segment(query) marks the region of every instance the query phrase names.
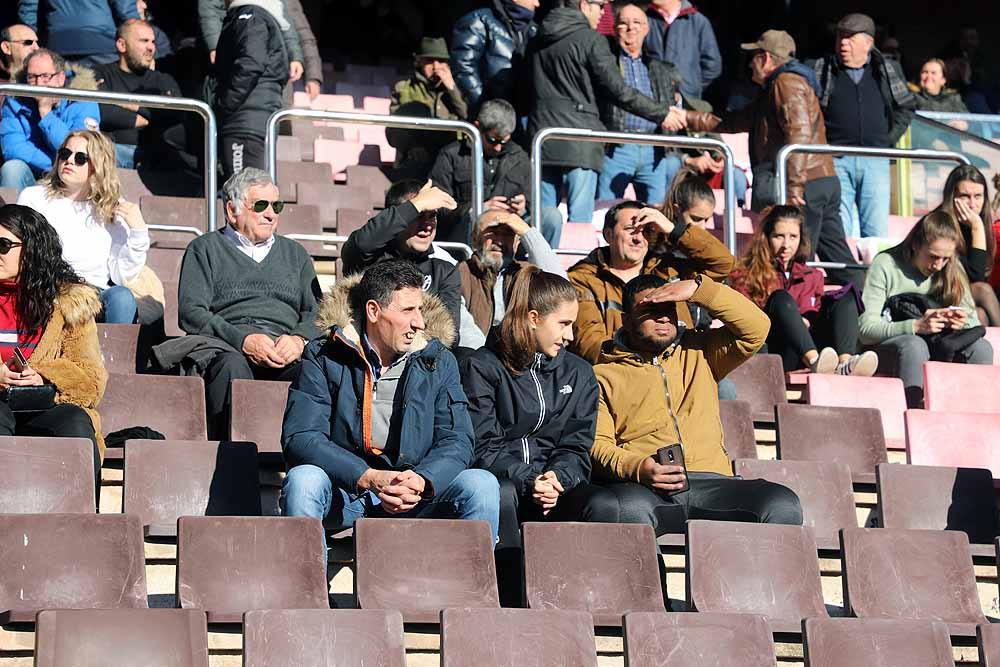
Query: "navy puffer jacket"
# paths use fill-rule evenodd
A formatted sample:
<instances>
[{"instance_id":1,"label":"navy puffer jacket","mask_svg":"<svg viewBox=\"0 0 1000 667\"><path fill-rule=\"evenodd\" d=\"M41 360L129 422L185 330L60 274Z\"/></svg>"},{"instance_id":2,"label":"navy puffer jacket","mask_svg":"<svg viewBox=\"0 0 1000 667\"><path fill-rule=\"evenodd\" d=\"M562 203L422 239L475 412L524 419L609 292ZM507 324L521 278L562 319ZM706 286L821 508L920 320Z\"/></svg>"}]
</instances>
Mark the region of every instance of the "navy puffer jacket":
<instances>
[{"instance_id":1,"label":"navy puffer jacket","mask_svg":"<svg viewBox=\"0 0 1000 667\"><path fill-rule=\"evenodd\" d=\"M517 70L524 55L528 41L537 33L537 24L531 23L518 32L504 10L502 0L494 0L492 7L481 8L467 14L458 20L453 29L451 49L451 67L456 81L470 107L477 108L481 101L494 98L502 98L512 102Z\"/></svg>"}]
</instances>

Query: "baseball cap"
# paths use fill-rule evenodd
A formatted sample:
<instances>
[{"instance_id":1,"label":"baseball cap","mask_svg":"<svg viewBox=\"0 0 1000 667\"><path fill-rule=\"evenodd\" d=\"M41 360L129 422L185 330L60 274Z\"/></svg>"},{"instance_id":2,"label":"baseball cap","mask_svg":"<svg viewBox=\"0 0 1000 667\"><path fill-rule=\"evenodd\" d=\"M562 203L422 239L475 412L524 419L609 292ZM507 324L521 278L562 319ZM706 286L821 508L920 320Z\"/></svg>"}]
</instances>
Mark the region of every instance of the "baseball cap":
<instances>
[{"instance_id":1,"label":"baseball cap","mask_svg":"<svg viewBox=\"0 0 1000 667\"><path fill-rule=\"evenodd\" d=\"M790 58L795 56L796 50L796 45L794 40L787 32L779 30L768 30L762 34L756 42L740 44L742 49L748 51L764 51L783 58Z\"/></svg>"},{"instance_id":2,"label":"baseball cap","mask_svg":"<svg viewBox=\"0 0 1000 667\"><path fill-rule=\"evenodd\" d=\"M845 16L837 23L837 32L849 35L859 33L864 33L874 37L876 30L875 24L872 18L864 14L858 13L853 13Z\"/></svg>"}]
</instances>

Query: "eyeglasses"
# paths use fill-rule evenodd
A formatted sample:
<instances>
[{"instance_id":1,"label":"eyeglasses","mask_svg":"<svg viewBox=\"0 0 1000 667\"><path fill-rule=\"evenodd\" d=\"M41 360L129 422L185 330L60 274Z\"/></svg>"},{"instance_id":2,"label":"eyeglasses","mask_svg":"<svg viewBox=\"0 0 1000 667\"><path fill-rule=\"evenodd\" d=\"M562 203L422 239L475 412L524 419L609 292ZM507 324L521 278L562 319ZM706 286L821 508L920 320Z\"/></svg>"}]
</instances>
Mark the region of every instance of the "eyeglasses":
<instances>
[{"instance_id":1,"label":"eyeglasses","mask_svg":"<svg viewBox=\"0 0 1000 667\"><path fill-rule=\"evenodd\" d=\"M280 200L273 201L263 200L257 200L251 205L245 207L254 212L259 214L262 213L270 206L275 214L280 214L285 206L285 202Z\"/></svg>"},{"instance_id":2,"label":"eyeglasses","mask_svg":"<svg viewBox=\"0 0 1000 667\"><path fill-rule=\"evenodd\" d=\"M90 159L88 154L83 152L74 152L67 148L63 147L58 150L57 157L59 161L68 161L71 157L77 166L83 166L88 163Z\"/></svg>"},{"instance_id":3,"label":"eyeglasses","mask_svg":"<svg viewBox=\"0 0 1000 667\"><path fill-rule=\"evenodd\" d=\"M32 46L38 43L38 39L23 39L21 40L6 40L12 44L19 44L23 46L28 47Z\"/></svg>"},{"instance_id":4,"label":"eyeglasses","mask_svg":"<svg viewBox=\"0 0 1000 667\"><path fill-rule=\"evenodd\" d=\"M505 145L511 141L511 136L507 136L506 139L494 136L486 135L485 138L486 142L492 145L496 146L501 145Z\"/></svg>"},{"instance_id":5,"label":"eyeglasses","mask_svg":"<svg viewBox=\"0 0 1000 667\"><path fill-rule=\"evenodd\" d=\"M44 84L48 83L60 73L58 72L50 72L52 73L30 74L31 73L26 74L26 81L30 84L35 83Z\"/></svg>"},{"instance_id":6,"label":"eyeglasses","mask_svg":"<svg viewBox=\"0 0 1000 667\"><path fill-rule=\"evenodd\" d=\"M5 237L0 237L0 256L4 256L8 254L10 250L14 247L18 247L22 246L22 243L13 241Z\"/></svg>"}]
</instances>

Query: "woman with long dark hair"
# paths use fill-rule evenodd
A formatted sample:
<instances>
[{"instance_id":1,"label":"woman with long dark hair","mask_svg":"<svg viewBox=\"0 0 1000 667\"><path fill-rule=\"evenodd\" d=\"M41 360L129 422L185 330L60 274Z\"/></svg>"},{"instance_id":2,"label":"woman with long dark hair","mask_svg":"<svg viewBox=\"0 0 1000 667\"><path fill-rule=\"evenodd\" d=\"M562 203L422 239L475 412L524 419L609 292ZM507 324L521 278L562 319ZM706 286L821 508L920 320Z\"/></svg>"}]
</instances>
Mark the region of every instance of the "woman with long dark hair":
<instances>
[{"instance_id":1,"label":"woman with long dark hair","mask_svg":"<svg viewBox=\"0 0 1000 667\"><path fill-rule=\"evenodd\" d=\"M86 130L70 132L59 149L53 168L38 184L22 191L16 202L39 211L56 231L62 244L64 258L79 276L100 290L102 309L99 320L108 323L131 323L136 319L137 307L135 297L126 284L138 277L146 262L146 254L150 244L149 232L137 204L122 199L114 145L108 138L97 132Z\"/></svg>"},{"instance_id":2,"label":"woman with long dark hair","mask_svg":"<svg viewBox=\"0 0 1000 667\"><path fill-rule=\"evenodd\" d=\"M94 445L95 474L99 474L103 445L96 408L104 391L107 378L98 342L95 318L102 308L97 290L83 282L63 258L59 237L43 216L31 208L18 205L0 206L0 332L0 385L6 388L0 401L0 435L20 435L88 438ZM31 410L21 411L17 406L25 387L52 387L47 391L40 388L29 397ZM18 352L26 359L27 364L21 364L17 357Z\"/></svg>"},{"instance_id":3,"label":"woman with long dark hair","mask_svg":"<svg viewBox=\"0 0 1000 667\"><path fill-rule=\"evenodd\" d=\"M566 279L529 265L518 273L507 294L507 310L496 335L466 360L462 370L463 382L476 435L474 466L491 471L500 481L501 499L498 564L516 569L520 547L520 522L527 520L587 520L586 500L594 493L606 492L589 484L591 464L590 453L596 426L598 387L592 365L565 349L571 339L578 306L576 289Z\"/></svg>"},{"instance_id":4,"label":"woman with long dark hair","mask_svg":"<svg viewBox=\"0 0 1000 667\"><path fill-rule=\"evenodd\" d=\"M996 241L992 231L993 213L985 176L976 168L970 165L958 165L949 175L945 184L942 204L936 209L947 213L959 223L963 242L958 248L958 257L967 276L979 320L985 326L1000 326L1000 302L989 280L993 266L996 249Z\"/></svg>"},{"instance_id":5,"label":"woman with long dark hair","mask_svg":"<svg viewBox=\"0 0 1000 667\"><path fill-rule=\"evenodd\" d=\"M842 289L828 296L822 273L806 264L811 254L809 243L803 234L805 215L797 206L778 205L765 210L760 230L754 236L747 251L730 277L732 286L754 302L768 314L772 322L767 341L768 352L780 355L786 371L807 367L811 372L871 376L877 369L877 356L871 351L856 355L858 344L858 301L853 289Z\"/></svg>"},{"instance_id":6,"label":"woman with long dark hair","mask_svg":"<svg viewBox=\"0 0 1000 667\"><path fill-rule=\"evenodd\" d=\"M916 408L923 406L923 364L932 359L932 351L942 343L939 334L954 334L980 325L966 273L959 259L964 243L963 233L957 221L946 211L939 210L922 217L900 244L876 255L869 269L863 295L864 310L859 321L860 340L863 344L875 347L882 370L902 378L909 406ZM946 360L962 363L993 364L992 348L986 340L972 336ZM907 315L902 312L908 301L909 311L920 310L922 314Z\"/></svg>"}]
</instances>

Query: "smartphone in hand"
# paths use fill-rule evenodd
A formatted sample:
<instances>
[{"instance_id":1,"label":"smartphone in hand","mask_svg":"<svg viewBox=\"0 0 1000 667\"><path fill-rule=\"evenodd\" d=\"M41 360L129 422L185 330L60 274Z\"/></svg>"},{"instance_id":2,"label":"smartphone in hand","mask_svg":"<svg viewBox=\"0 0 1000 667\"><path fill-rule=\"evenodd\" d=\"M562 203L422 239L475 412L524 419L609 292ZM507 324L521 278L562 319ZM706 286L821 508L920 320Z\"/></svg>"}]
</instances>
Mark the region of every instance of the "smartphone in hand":
<instances>
[{"instance_id":1,"label":"smartphone in hand","mask_svg":"<svg viewBox=\"0 0 1000 667\"><path fill-rule=\"evenodd\" d=\"M25 357L19 347L15 346L13 349L13 356L7 361L7 365L10 370L16 373L21 373L28 365Z\"/></svg>"},{"instance_id":2,"label":"smartphone in hand","mask_svg":"<svg viewBox=\"0 0 1000 667\"><path fill-rule=\"evenodd\" d=\"M684 470L685 478L683 488L673 491L667 493L671 495L689 490L689 486L683 449L683 445L679 443L677 443L657 449L656 461L661 465L681 466Z\"/></svg>"}]
</instances>

